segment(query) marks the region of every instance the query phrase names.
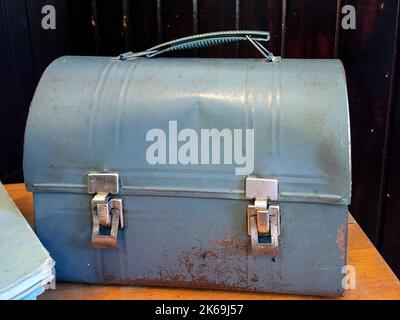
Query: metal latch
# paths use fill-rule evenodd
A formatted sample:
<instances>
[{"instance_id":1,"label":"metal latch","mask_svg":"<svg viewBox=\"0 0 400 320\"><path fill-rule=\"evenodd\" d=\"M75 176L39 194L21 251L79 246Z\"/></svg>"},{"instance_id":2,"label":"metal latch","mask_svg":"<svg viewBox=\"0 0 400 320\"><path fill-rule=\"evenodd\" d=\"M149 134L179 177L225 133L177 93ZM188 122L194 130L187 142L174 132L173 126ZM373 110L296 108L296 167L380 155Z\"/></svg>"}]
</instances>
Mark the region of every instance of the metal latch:
<instances>
[{"instance_id":1,"label":"metal latch","mask_svg":"<svg viewBox=\"0 0 400 320\"><path fill-rule=\"evenodd\" d=\"M116 173L90 173L88 176L87 185L89 194L95 194L91 201L91 207L93 224L92 229L92 243L95 248L113 248L117 247L117 243L118 229L124 227L123 210L123 206L122 199L113 198L112 195L115 195L119 193L119 175ZM104 235L100 234L102 228L110 228L109 235Z\"/></svg>"},{"instance_id":2,"label":"metal latch","mask_svg":"<svg viewBox=\"0 0 400 320\"><path fill-rule=\"evenodd\" d=\"M254 200L254 204L249 204L247 208L247 229L248 235L251 239L251 243L252 253L255 255L276 255L279 250L279 244L278 240L281 231L280 220L280 210L279 205L269 205L267 201L278 201L278 181L271 179L264 179L253 177L247 177L245 187L246 199Z\"/></svg>"}]
</instances>

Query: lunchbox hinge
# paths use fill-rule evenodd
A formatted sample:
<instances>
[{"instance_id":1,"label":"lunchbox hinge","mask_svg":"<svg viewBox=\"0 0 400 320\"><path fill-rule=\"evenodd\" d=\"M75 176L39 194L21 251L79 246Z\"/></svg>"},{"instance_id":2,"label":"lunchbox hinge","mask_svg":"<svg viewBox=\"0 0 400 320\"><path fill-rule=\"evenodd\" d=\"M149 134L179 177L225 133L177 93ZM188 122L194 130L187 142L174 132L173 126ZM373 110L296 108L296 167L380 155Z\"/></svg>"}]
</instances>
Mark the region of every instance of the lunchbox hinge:
<instances>
[{"instance_id":1,"label":"lunchbox hinge","mask_svg":"<svg viewBox=\"0 0 400 320\"><path fill-rule=\"evenodd\" d=\"M276 255L279 251L279 243L278 239L281 231L280 214L280 209L279 205L275 205L269 204L269 201L278 201L278 181L273 179L265 179L254 177L248 177L246 180L245 190L246 198L255 202L248 205L247 210L247 231L251 241L251 247L253 255Z\"/></svg>"},{"instance_id":2,"label":"lunchbox hinge","mask_svg":"<svg viewBox=\"0 0 400 320\"><path fill-rule=\"evenodd\" d=\"M88 176L87 185L89 194L95 194L91 201L92 225L92 243L95 248L113 248L117 247L117 238L119 228L124 228L123 209L123 204L122 199L112 197L119 193L119 175L116 173L90 173ZM106 229L110 229L109 235L105 235L99 234Z\"/></svg>"}]
</instances>

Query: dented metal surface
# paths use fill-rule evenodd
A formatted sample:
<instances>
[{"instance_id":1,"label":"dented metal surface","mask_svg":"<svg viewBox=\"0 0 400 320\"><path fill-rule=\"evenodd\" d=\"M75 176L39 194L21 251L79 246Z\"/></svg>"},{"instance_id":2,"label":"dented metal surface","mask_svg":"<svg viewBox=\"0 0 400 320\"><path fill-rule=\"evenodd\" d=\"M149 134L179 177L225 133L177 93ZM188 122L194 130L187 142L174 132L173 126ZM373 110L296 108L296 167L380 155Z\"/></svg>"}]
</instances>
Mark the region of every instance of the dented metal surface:
<instances>
[{"instance_id":1,"label":"dented metal surface","mask_svg":"<svg viewBox=\"0 0 400 320\"><path fill-rule=\"evenodd\" d=\"M268 63L260 59L168 59L121 61L95 57L62 57L55 61L45 72L33 100L27 125L24 162L26 187L34 192L38 235L57 262L57 273L60 280L93 283L119 283L331 295L343 294L341 269L346 263L347 227L347 207L351 194L349 125L346 84L341 62L333 60L284 60L278 63ZM146 161L146 132L153 128L167 129L170 120L176 120L180 128L255 129L254 176L279 180L279 191L270 204L280 206L279 254L258 256L252 253L247 227L247 207L250 203L245 194L245 177L235 175L235 165L149 165ZM95 250L91 244L91 198L86 189L86 176L92 172L119 172L121 185L118 196L124 203L125 228L118 231L118 249Z\"/></svg>"},{"instance_id":2,"label":"dented metal surface","mask_svg":"<svg viewBox=\"0 0 400 320\"><path fill-rule=\"evenodd\" d=\"M122 183L120 194L131 195L150 191L174 196L176 192L221 194L228 198L244 198L244 178L235 174L235 165L172 165L150 166L146 160L146 133L154 127L168 132L168 121L177 120L179 129L190 128L197 130L217 128L255 129L254 176L279 179L280 187L279 200L290 201L302 199L307 202L350 203L349 128L345 76L340 60L285 60L279 63L268 63L261 59L174 59L162 58L151 60L141 58L131 61L115 61L109 58L93 57L61 57L51 64L44 74L34 97L27 125L25 149L25 180L28 188L33 191L81 192L86 186L84 177L92 171L112 170L120 174Z\"/></svg>"},{"instance_id":3,"label":"dented metal surface","mask_svg":"<svg viewBox=\"0 0 400 320\"><path fill-rule=\"evenodd\" d=\"M247 203L239 200L215 200L206 202L202 199L162 197L125 197L126 215L126 228L118 234L118 248L114 250L94 250L90 242L90 219L86 219L89 208L87 195L53 193L35 193L36 212L40 212L39 219L43 219L36 229L45 246L55 255L58 267L57 272L59 279L66 281L92 283L137 284L177 286L196 288L210 288L326 295L338 295L342 293L341 281L343 277L342 267L347 263L337 242L338 229L346 225L347 217L347 206L286 203L281 204L282 220L279 254L275 256L256 256L252 254L246 228L245 215ZM75 209L67 212L63 204L73 201ZM341 249L344 243L340 242Z\"/></svg>"}]
</instances>

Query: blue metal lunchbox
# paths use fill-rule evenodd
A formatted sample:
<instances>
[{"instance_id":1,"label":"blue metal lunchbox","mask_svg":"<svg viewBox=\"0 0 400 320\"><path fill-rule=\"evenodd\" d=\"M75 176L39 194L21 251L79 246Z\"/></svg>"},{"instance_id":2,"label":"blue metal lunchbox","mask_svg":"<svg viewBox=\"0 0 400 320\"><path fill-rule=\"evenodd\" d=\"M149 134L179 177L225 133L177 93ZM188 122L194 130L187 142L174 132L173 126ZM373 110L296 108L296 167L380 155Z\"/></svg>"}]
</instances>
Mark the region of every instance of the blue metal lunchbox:
<instances>
[{"instance_id":1,"label":"blue metal lunchbox","mask_svg":"<svg viewBox=\"0 0 400 320\"><path fill-rule=\"evenodd\" d=\"M62 57L53 62L44 73L32 101L26 128L24 162L25 184L34 194L37 234L56 262L57 278L63 281L102 284L129 284L289 293L334 296L343 294L343 271L347 257L347 209L351 194L349 115L345 74L341 61L283 59L273 56L261 43L269 39L269 33L258 31L233 31L199 35L169 42L139 53L130 52L116 57ZM248 40L265 57L257 59L155 58L168 51L199 47Z\"/></svg>"}]
</instances>

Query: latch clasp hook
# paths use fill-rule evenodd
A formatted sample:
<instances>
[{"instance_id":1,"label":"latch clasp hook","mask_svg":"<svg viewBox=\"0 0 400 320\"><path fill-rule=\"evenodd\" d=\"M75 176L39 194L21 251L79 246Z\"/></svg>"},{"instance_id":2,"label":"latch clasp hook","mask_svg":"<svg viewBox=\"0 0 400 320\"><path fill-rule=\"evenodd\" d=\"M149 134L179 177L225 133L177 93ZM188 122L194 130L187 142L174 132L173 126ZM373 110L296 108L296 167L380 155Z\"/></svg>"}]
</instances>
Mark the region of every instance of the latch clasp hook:
<instances>
[{"instance_id":1,"label":"latch clasp hook","mask_svg":"<svg viewBox=\"0 0 400 320\"><path fill-rule=\"evenodd\" d=\"M280 215L280 209L278 205L269 205L268 200L276 201L278 197L278 180L264 179L249 177L246 180L246 184L245 188L246 192L246 198L250 200L254 200L254 204L249 204L247 208L247 231L249 238L250 236L252 253L257 256L264 255L277 255L279 251L279 238L281 230Z\"/></svg>"},{"instance_id":2,"label":"latch clasp hook","mask_svg":"<svg viewBox=\"0 0 400 320\"><path fill-rule=\"evenodd\" d=\"M117 247L118 229L124 227L123 210L123 204L122 199L112 198L112 195L119 194L119 175L115 173L92 173L88 175L88 193L95 194L91 201L92 223L93 221L92 234L92 243L95 248L113 248ZM110 232L109 235L102 235L100 234L102 226L104 228L110 228Z\"/></svg>"}]
</instances>

